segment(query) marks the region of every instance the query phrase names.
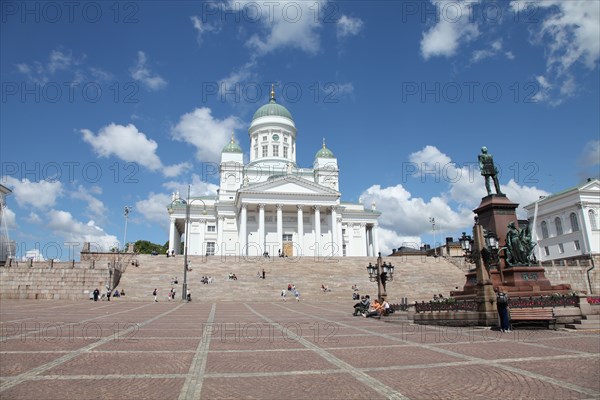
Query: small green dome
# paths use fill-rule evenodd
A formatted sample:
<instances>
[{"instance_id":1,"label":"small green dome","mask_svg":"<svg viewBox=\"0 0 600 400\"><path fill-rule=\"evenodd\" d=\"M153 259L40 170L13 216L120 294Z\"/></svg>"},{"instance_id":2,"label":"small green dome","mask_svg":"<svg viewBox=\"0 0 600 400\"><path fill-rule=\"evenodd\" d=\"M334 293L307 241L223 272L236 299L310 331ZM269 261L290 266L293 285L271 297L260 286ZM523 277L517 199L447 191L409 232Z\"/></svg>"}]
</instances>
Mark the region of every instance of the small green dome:
<instances>
[{"instance_id":1,"label":"small green dome","mask_svg":"<svg viewBox=\"0 0 600 400\"><path fill-rule=\"evenodd\" d=\"M233 136L232 135L231 141L223 148L222 152L225 153L243 153L243 151L241 147L234 140Z\"/></svg>"},{"instance_id":2,"label":"small green dome","mask_svg":"<svg viewBox=\"0 0 600 400\"><path fill-rule=\"evenodd\" d=\"M328 149L325 144L325 141L323 141L323 147L316 153L315 158L335 158L335 157L331 150Z\"/></svg>"},{"instance_id":3,"label":"small green dome","mask_svg":"<svg viewBox=\"0 0 600 400\"><path fill-rule=\"evenodd\" d=\"M275 100L275 96L273 86L271 92L271 97L269 103L262 106L255 112L253 116L253 120L261 117L270 116L278 116L287 118L293 121L292 115L283 105L277 104Z\"/></svg>"}]
</instances>

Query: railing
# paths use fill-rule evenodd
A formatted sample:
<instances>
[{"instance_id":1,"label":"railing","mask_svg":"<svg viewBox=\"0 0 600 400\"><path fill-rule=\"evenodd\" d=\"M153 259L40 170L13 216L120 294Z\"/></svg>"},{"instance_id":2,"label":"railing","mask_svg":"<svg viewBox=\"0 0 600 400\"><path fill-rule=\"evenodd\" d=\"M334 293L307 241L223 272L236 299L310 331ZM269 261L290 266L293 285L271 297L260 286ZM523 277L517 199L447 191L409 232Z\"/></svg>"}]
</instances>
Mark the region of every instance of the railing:
<instances>
[{"instance_id":1,"label":"railing","mask_svg":"<svg viewBox=\"0 0 600 400\"><path fill-rule=\"evenodd\" d=\"M509 298L509 308L523 308L546 307L566 307L570 306L579 307L579 297L576 295L560 295L532 297L519 297Z\"/></svg>"},{"instance_id":2,"label":"railing","mask_svg":"<svg viewBox=\"0 0 600 400\"><path fill-rule=\"evenodd\" d=\"M422 303L415 302L415 309L417 313L422 312L447 311L477 311L479 307L479 302L475 300L460 300L446 299L441 301L437 301L421 302Z\"/></svg>"}]
</instances>

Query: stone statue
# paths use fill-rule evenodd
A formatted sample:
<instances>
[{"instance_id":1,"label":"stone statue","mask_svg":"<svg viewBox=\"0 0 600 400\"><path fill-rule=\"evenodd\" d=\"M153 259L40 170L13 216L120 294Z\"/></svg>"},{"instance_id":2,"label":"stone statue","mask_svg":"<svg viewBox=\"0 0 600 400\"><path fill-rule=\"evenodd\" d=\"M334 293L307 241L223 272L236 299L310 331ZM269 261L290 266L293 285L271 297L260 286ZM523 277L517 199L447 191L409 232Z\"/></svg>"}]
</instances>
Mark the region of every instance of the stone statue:
<instances>
[{"instance_id":1,"label":"stone statue","mask_svg":"<svg viewBox=\"0 0 600 400\"><path fill-rule=\"evenodd\" d=\"M499 195L503 194L500 189L499 181L497 176L498 172L494 164L493 156L487 153L487 147L483 146L481 149L482 154L478 156L480 171L485 180L485 184L488 195L492 194L491 192L489 180L491 178L494 184L496 193Z\"/></svg>"},{"instance_id":2,"label":"stone statue","mask_svg":"<svg viewBox=\"0 0 600 400\"><path fill-rule=\"evenodd\" d=\"M532 242L531 233L528 225L522 229L517 229L514 221L509 223L506 238L506 252L507 250L506 261L509 266L524 265L531 265L532 262L535 262L535 257L532 253L536 244Z\"/></svg>"}]
</instances>

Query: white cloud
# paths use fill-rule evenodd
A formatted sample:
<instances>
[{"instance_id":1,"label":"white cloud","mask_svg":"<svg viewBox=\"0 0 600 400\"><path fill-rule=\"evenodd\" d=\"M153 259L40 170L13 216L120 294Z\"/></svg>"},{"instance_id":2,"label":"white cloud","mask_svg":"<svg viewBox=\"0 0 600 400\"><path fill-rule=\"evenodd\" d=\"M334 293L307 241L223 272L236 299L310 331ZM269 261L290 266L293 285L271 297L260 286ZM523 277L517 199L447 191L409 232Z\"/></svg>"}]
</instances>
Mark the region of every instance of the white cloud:
<instances>
[{"instance_id":1,"label":"white cloud","mask_svg":"<svg viewBox=\"0 0 600 400\"><path fill-rule=\"evenodd\" d=\"M594 167L600 165L600 140L593 140L586 143L585 147L579 159L579 164L585 167Z\"/></svg>"},{"instance_id":2,"label":"white cloud","mask_svg":"<svg viewBox=\"0 0 600 400\"><path fill-rule=\"evenodd\" d=\"M216 25L204 22L196 15L189 17L197 34L196 38L198 45L202 45L203 39L203 35L207 32L211 32L220 30Z\"/></svg>"},{"instance_id":3,"label":"white cloud","mask_svg":"<svg viewBox=\"0 0 600 400\"><path fill-rule=\"evenodd\" d=\"M338 38L343 38L357 35L361 30L364 24L360 18L350 17L343 15L338 19L336 26L336 34Z\"/></svg>"},{"instance_id":4,"label":"white cloud","mask_svg":"<svg viewBox=\"0 0 600 400\"><path fill-rule=\"evenodd\" d=\"M456 54L460 45L476 38L479 34L478 25L471 18L472 7L477 1L449 0L431 0L436 7L440 17L436 24L423 34L421 42L421 53L425 60L437 56L441 56L450 57Z\"/></svg>"},{"instance_id":5,"label":"white cloud","mask_svg":"<svg viewBox=\"0 0 600 400\"><path fill-rule=\"evenodd\" d=\"M59 48L52 50L46 61L33 61L32 64L22 63L16 64L18 72L27 76L29 81L42 85L47 84L50 80L55 79L60 72L66 72L72 75L67 79L74 82L81 82L86 79L82 67L86 57L85 55L78 56L74 56L71 50ZM100 69L92 67L87 67L91 71Z\"/></svg>"},{"instance_id":6,"label":"white cloud","mask_svg":"<svg viewBox=\"0 0 600 400\"><path fill-rule=\"evenodd\" d=\"M162 228L167 229L168 227L169 217L167 211L167 207L171 202L171 196L166 194L156 193L150 193L147 199L136 202L135 208L147 221L160 224Z\"/></svg>"},{"instance_id":7,"label":"white cloud","mask_svg":"<svg viewBox=\"0 0 600 400\"><path fill-rule=\"evenodd\" d=\"M29 216L26 219L27 222L33 224L40 224L42 223L42 219L41 218L38 214L34 212L30 212Z\"/></svg>"},{"instance_id":8,"label":"white cloud","mask_svg":"<svg viewBox=\"0 0 600 400\"><path fill-rule=\"evenodd\" d=\"M29 205L35 208L45 208L54 206L57 199L63 195L63 187L61 181L55 181L45 180L37 182L32 182L27 179L19 180L9 176L4 176L2 180L4 184L12 188L13 194L17 202L21 207Z\"/></svg>"},{"instance_id":9,"label":"white cloud","mask_svg":"<svg viewBox=\"0 0 600 400\"><path fill-rule=\"evenodd\" d=\"M578 87L574 78L579 72L573 69L579 64L590 70L596 69L600 55L600 2L596 1L588 1L536 0L527 2L517 1L512 1L510 5L513 11L517 13L526 9L529 16L533 8L538 19L532 26L534 33L533 43L544 46L546 59L545 79L549 84L535 100L542 101L547 101L552 105L561 104L564 99L575 95Z\"/></svg>"},{"instance_id":10,"label":"white cloud","mask_svg":"<svg viewBox=\"0 0 600 400\"><path fill-rule=\"evenodd\" d=\"M412 164L415 179L426 179L447 184L447 190L439 195L427 199L414 196L401 184L383 188L378 185L372 186L363 192L360 197L363 204L369 204L374 201L385 217L379 221L383 235L380 246L386 252L410 242L420 244L422 236L427 243L432 241L429 217L436 219L436 231L452 231L472 225L474 215L472 210L478 206L486 193L483 178L480 173L476 162L460 165L434 146L426 146L410 155L409 160ZM521 218L526 215L522 207L538 199L540 195L549 195L545 191L532 187L520 185L512 179L505 185L501 185L501 190L513 201L520 204L516 215ZM435 241L442 241L439 237Z\"/></svg>"},{"instance_id":11,"label":"white cloud","mask_svg":"<svg viewBox=\"0 0 600 400\"><path fill-rule=\"evenodd\" d=\"M497 55L502 53L503 45L502 39L498 39L491 43L488 49L475 50L472 55L471 62L476 63L485 59L497 56ZM514 54L509 51L503 53L506 58L510 60L514 60Z\"/></svg>"},{"instance_id":12,"label":"white cloud","mask_svg":"<svg viewBox=\"0 0 600 400\"><path fill-rule=\"evenodd\" d=\"M318 31L322 24L315 15L315 10L322 10L327 1L321 0L310 2L290 0L283 0L273 3L273 10L268 5L260 9L260 22L264 30L263 35L255 34L247 41L247 45L261 55L267 54L285 48L296 48L310 54L316 54L320 49L320 37ZM241 10L245 12L258 4L252 0L229 0L227 7L234 10Z\"/></svg>"},{"instance_id":13,"label":"white cloud","mask_svg":"<svg viewBox=\"0 0 600 400\"><path fill-rule=\"evenodd\" d=\"M240 68L236 71L231 72L229 76L218 81L219 88L219 92L221 96L227 98L229 93L235 90L236 92L236 98L240 98L241 96L242 87L237 85L252 78L256 78L256 74L252 70L256 65L256 61L253 60L246 63Z\"/></svg>"},{"instance_id":14,"label":"white cloud","mask_svg":"<svg viewBox=\"0 0 600 400\"><path fill-rule=\"evenodd\" d=\"M16 215L12 210L7 207L2 210L2 219L0 223L2 224L6 224L6 227L9 232L9 237L11 233L10 231L16 229L17 227L16 219Z\"/></svg>"},{"instance_id":15,"label":"white cloud","mask_svg":"<svg viewBox=\"0 0 600 400\"><path fill-rule=\"evenodd\" d=\"M154 140L148 138L144 133L139 131L135 125L131 124L126 126L112 123L102 128L101 128L97 135L87 129L80 130L83 140L92 146L95 153L101 157L106 157L115 156L124 161L137 163L147 168L152 171L160 171L166 176L171 177L183 172L191 168L190 163L182 163L165 167L156 153L158 146Z\"/></svg>"},{"instance_id":16,"label":"white cloud","mask_svg":"<svg viewBox=\"0 0 600 400\"><path fill-rule=\"evenodd\" d=\"M165 88L167 85L167 81L163 79L160 75L151 72L147 65L147 59L146 54L142 51L138 51L138 55L137 64L130 69L131 77L137 81L141 82L144 86L150 90L159 90Z\"/></svg>"},{"instance_id":17,"label":"white cloud","mask_svg":"<svg viewBox=\"0 0 600 400\"><path fill-rule=\"evenodd\" d=\"M230 139L234 130L242 127L242 123L238 118L231 116L223 120L216 119L211 114L211 109L204 107L195 109L195 110L182 116L176 126L171 129L171 134L174 139L188 143L196 147L196 156L199 161L208 162L219 162L222 150Z\"/></svg>"},{"instance_id":18,"label":"white cloud","mask_svg":"<svg viewBox=\"0 0 600 400\"><path fill-rule=\"evenodd\" d=\"M75 191L70 194L73 198L81 200L87 203L86 211L90 217L90 218L103 220L107 213L107 209L103 202L92 195L92 193L101 194L101 188L97 186L91 189L87 189L81 185L79 185L76 191Z\"/></svg>"},{"instance_id":19,"label":"white cloud","mask_svg":"<svg viewBox=\"0 0 600 400\"><path fill-rule=\"evenodd\" d=\"M107 233L92 220L86 223L81 222L74 219L70 212L52 209L48 214L48 220L47 227L67 243L73 243L75 248L75 253L79 252L84 242L90 242L93 249L101 251L108 251L113 247L118 246L118 240L116 236Z\"/></svg>"}]
</instances>

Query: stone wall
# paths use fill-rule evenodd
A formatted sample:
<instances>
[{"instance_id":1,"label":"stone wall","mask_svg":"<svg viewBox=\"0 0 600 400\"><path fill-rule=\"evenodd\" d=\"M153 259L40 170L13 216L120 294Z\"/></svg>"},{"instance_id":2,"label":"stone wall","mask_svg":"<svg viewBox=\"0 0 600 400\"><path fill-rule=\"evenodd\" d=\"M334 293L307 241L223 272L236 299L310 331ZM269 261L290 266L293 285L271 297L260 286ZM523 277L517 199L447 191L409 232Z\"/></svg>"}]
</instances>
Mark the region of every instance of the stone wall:
<instances>
[{"instance_id":1,"label":"stone wall","mask_svg":"<svg viewBox=\"0 0 600 400\"><path fill-rule=\"evenodd\" d=\"M0 299L61 299L78 300L89 299L89 292L97 288L105 292L105 286L109 278L109 268L93 268L85 267L80 263L74 263L70 262L64 263L38 262L20 262L18 266L4 267L0 268Z\"/></svg>"},{"instance_id":2,"label":"stone wall","mask_svg":"<svg viewBox=\"0 0 600 400\"><path fill-rule=\"evenodd\" d=\"M573 290L596 295L600 294L600 265L595 261L595 267L589 272L589 276L590 283L588 281L588 275L587 271L593 266L591 264L587 265L581 265L578 263L574 265L544 265L546 278L547 277L553 285L564 283L570 284ZM590 292L590 284L591 282L591 293Z\"/></svg>"}]
</instances>

